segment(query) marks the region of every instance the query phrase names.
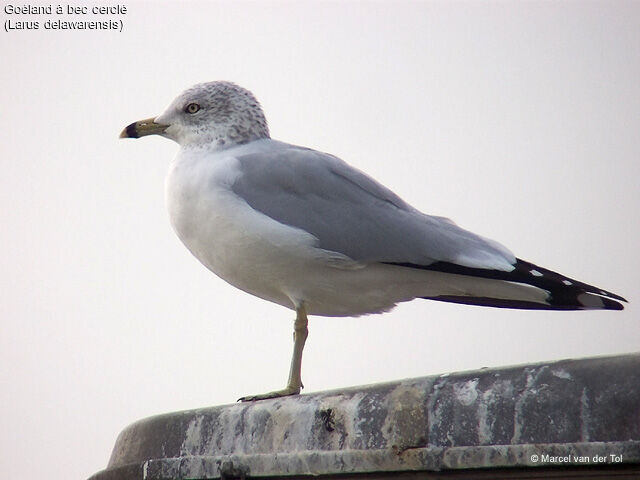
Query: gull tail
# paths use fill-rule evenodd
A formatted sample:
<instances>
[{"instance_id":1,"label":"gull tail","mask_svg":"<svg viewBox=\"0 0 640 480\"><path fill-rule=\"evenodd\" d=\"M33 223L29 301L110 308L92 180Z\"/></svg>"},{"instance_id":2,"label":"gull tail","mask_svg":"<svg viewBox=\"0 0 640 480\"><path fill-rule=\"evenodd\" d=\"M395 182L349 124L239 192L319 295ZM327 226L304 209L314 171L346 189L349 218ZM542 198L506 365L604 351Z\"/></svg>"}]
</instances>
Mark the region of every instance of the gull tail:
<instances>
[{"instance_id":1,"label":"gull tail","mask_svg":"<svg viewBox=\"0 0 640 480\"><path fill-rule=\"evenodd\" d=\"M523 260L517 259L512 271L505 271L466 267L446 262L437 262L427 266L404 263L397 263L393 265L431 271L465 277L463 292L452 294L448 292L438 295L422 297L427 299L455 303L503 308L546 310L587 310L594 309L623 310L624 306L619 302L627 302L624 298L616 294L573 279ZM456 280L452 278L451 284L455 284ZM512 288L519 285L526 288Z\"/></svg>"}]
</instances>

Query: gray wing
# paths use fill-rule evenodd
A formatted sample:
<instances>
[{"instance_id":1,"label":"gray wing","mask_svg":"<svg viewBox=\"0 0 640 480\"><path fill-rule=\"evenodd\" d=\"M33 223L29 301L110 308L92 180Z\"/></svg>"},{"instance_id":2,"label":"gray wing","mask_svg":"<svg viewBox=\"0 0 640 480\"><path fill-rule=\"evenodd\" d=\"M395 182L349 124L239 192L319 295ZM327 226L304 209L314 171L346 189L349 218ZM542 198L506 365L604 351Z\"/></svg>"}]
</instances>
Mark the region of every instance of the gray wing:
<instances>
[{"instance_id":1,"label":"gray wing","mask_svg":"<svg viewBox=\"0 0 640 480\"><path fill-rule=\"evenodd\" d=\"M510 270L516 258L507 249L498 244L460 228L448 219L426 215L413 208L388 189L363 173L334 156L305 148L274 142L276 146L263 152L237 156L242 173L232 186L233 191L253 208L282 223L305 230L318 238L318 248L338 252L360 262L382 262L427 265L440 261L471 267Z\"/></svg>"}]
</instances>

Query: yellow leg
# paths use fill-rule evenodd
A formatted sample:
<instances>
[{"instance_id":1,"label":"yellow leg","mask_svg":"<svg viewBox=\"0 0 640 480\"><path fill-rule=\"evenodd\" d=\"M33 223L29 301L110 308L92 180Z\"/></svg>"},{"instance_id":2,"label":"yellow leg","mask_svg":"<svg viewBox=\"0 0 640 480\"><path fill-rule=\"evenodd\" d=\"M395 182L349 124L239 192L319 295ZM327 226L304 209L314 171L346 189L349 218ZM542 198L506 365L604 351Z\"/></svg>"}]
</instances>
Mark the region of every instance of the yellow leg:
<instances>
[{"instance_id":1,"label":"yellow leg","mask_svg":"<svg viewBox=\"0 0 640 480\"><path fill-rule=\"evenodd\" d=\"M303 386L301 378L301 370L303 349L308 335L308 319L303 305L296 309L296 318L294 324L294 335L293 333L294 345L287 387L283 389L263 394L253 395L242 397L238 400L243 402L267 399L299 394Z\"/></svg>"}]
</instances>

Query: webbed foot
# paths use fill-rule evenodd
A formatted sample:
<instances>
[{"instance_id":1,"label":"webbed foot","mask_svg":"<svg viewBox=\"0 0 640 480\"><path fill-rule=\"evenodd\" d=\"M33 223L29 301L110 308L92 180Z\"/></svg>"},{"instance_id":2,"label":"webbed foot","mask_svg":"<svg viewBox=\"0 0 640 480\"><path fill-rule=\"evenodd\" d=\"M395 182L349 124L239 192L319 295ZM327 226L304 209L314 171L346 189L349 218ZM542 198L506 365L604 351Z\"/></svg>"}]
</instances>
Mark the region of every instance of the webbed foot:
<instances>
[{"instance_id":1,"label":"webbed foot","mask_svg":"<svg viewBox=\"0 0 640 480\"><path fill-rule=\"evenodd\" d=\"M278 398L286 396L296 395L300 393L301 387L292 386L288 386L281 390L274 391L263 394L245 396L238 399L238 402L250 402L260 400L270 399L274 398Z\"/></svg>"}]
</instances>

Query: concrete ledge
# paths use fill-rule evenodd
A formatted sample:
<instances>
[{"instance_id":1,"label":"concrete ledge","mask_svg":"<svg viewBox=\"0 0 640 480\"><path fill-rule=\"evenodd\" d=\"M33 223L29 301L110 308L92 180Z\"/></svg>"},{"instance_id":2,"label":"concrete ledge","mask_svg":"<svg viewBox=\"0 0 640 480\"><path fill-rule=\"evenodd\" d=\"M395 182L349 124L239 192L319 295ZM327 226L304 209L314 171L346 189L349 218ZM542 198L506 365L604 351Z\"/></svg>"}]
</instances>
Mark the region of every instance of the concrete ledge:
<instances>
[{"instance_id":1,"label":"concrete ledge","mask_svg":"<svg viewBox=\"0 0 640 480\"><path fill-rule=\"evenodd\" d=\"M485 471L480 469L547 471L551 468L606 471L631 472L629 478L640 478L640 353L621 356L583 359L449 374L243 404L236 404L167 414L144 419L129 426L119 435L107 469L92 476L91 480L147 480L277 477L359 474L377 478L385 472L442 472Z\"/></svg>"}]
</instances>

